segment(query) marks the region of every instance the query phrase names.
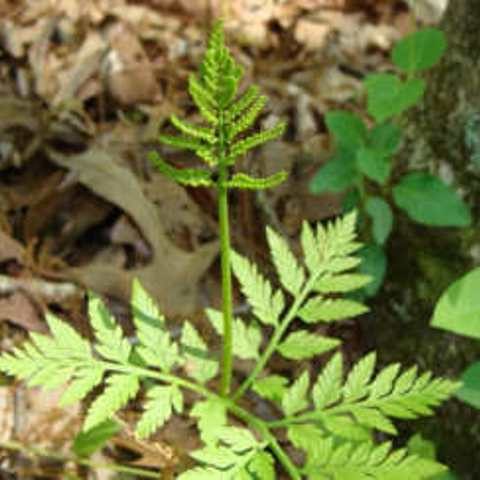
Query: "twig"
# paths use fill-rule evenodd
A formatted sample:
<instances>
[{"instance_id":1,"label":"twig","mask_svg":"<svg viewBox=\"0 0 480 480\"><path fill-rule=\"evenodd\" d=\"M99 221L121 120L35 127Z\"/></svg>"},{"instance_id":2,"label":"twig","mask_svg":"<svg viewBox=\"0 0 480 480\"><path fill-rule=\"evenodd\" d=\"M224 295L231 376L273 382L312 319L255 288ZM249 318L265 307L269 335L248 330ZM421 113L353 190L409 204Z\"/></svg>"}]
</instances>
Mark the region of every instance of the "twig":
<instances>
[{"instance_id":1,"label":"twig","mask_svg":"<svg viewBox=\"0 0 480 480\"><path fill-rule=\"evenodd\" d=\"M77 295L82 291L77 286L71 283L65 283L51 282L43 279L17 278L0 274L0 294L6 294L14 292L18 290L22 290L48 298L60 300Z\"/></svg>"}]
</instances>

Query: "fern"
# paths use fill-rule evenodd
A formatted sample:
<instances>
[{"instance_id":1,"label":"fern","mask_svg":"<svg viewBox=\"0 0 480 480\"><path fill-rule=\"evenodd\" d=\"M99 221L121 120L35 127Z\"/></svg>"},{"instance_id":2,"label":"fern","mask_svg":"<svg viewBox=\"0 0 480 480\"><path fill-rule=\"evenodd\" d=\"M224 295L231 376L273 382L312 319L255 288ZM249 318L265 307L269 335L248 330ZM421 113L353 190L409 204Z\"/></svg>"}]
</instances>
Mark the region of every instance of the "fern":
<instances>
[{"instance_id":1,"label":"fern","mask_svg":"<svg viewBox=\"0 0 480 480\"><path fill-rule=\"evenodd\" d=\"M99 390L87 409L83 430L93 429L125 408L134 398L145 400L134 431L140 439L152 435L175 415L185 412L196 424L203 446L189 454L198 464L177 476L181 480L274 480L277 474L276 459L290 479L393 480L408 478L424 479L443 470L442 465L406 454L403 449L392 451L389 443L375 445L372 441L374 431L393 436L397 431L393 421L428 415L458 387L457 383L393 364L377 371L373 352L358 361L345 376L341 352L334 353L314 379L307 367L293 380L268 372L268 364L277 353L287 360L300 361L320 356L340 347L340 340L328 334L328 324L366 313L366 306L343 296L365 286L369 278L354 271L360 261L355 255L361 246L356 240L354 212L326 224L304 224L300 236L303 258L296 258L286 241L269 228L266 234L277 278L267 278L249 259L231 250L228 232L228 190L232 188L262 189L277 185L286 178L283 172L261 179L230 171L236 158L284 131L283 123L261 133L249 133L266 102L256 87L250 87L237 98L242 71L226 48L221 24L215 25L199 75L190 76L189 91L207 125L194 125L175 116L170 120L181 136L161 136L164 143L195 152L210 169L175 169L154 154L149 156L163 174L185 186L214 186L218 192L222 283L222 312L210 309L205 312L222 343L221 361L193 322L185 321L178 339L154 301L137 280L133 282L131 302L134 333L130 341L99 297L90 293L87 308L94 338L91 344L69 325L51 314L46 316L51 335L32 334L22 346L0 355L0 371L33 385L51 389L66 383L62 404L85 400ZM248 320L232 316L231 268L251 309ZM239 402L247 391L273 403L269 415L277 411L278 416L268 421L244 407L250 402ZM237 379L248 373L234 393L230 391L234 356L243 361ZM292 456L275 437L279 429L305 456ZM321 322L325 331L320 334L315 324Z\"/></svg>"},{"instance_id":2,"label":"fern","mask_svg":"<svg viewBox=\"0 0 480 480\"><path fill-rule=\"evenodd\" d=\"M202 117L208 126L198 125L186 121L173 114L170 119L172 126L179 132L181 136L161 135L159 141L172 147L192 151L213 170L219 172L234 164L236 159L256 147L281 136L285 130L285 126L282 122L270 129L252 134L247 133L261 114L267 102L267 98L259 94L259 87L251 86L237 100L237 95L244 70L237 64L225 45L222 23L218 21L212 31L199 75L191 75L189 79L189 92ZM202 186L213 185L210 175L198 169L190 169L186 172L177 171L153 155L150 158L160 171L175 181L185 185ZM283 182L286 178L285 171L264 179L254 179L245 174L234 174L224 182L228 189L260 189L271 188Z\"/></svg>"}]
</instances>

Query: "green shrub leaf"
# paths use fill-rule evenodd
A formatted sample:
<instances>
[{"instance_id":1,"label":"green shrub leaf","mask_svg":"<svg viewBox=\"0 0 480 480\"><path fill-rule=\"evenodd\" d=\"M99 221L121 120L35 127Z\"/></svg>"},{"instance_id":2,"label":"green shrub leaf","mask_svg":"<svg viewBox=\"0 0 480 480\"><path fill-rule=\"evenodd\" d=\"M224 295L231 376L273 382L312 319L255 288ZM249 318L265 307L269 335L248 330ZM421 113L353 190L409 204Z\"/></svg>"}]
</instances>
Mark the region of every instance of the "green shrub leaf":
<instances>
[{"instance_id":1,"label":"green shrub leaf","mask_svg":"<svg viewBox=\"0 0 480 480\"><path fill-rule=\"evenodd\" d=\"M359 268L360 273L367 275L371 278L371 282L364 287L363 286L362 292L368 297L375 296L383 283L387 267L387 259L384 250L378 245L372 244L368 244L361 249L358 253L361 260Z\"/></svg>"},{"instance_id":2,"label":"green shrub leaf","mask_svg":"<svg viewBox=\"0 0 480 480\"><path fill-rule=\"evenodd\" d=\"M366 202L365 209L372 221L372 232L375 242L380 245L384 244L390 235L393 225L394 217L390 207L381 197L369 197Z\"/></svg>"},{"instance_id":3,"label":"green shrub leaf","mask_svg":"<svg viewBox=\"0 0 480 480\"><path fill-rule=\"evenodd\" d=\"M477 409L480 410L480 362L478 361L471 364L463 373L460 379L463 384L459 390L455 394L457 398Z\"/></svg>"},{"instance_id":4,"label":"green shrub leaf","mask_svg":"<svg viewBox=\"0 0 480 480\"><path fill-rule=\"evenodd\" d=\"M121 431L121 426L113 420L107 420L86 432L80 432L74 439L72 450L75 455L82 457L88 457L98 451L113 437Z\"/></svg>"},{"instance_id":5,"label":"green shrub leaf","mask_svg":"<svg viewBox=\"0 0 480 480\"><path fill-rule=\"evenodd\" d=\"M387 156L381 151L366 147L365 147L358 150L356 156L356 163L359 170L367 177L381 185L384 185L390 176L391 164L391 160L389 156Z\"/></svg>"},{"instance_id":6,"label":"green shrub leaf","mask_svg":"<svg viewBox=\"0 0 480 480\"><path fill-rule=\"evenodd\" d=\"M330 111L325 116L325 122L329 132L333 135L337 147L344 147L354 151L358 148L364 145L367 135L367 130L361 118L348 111Z\"/></svg>"},{"instance_id":7,"label":"green shrub leaf","mask_svg":"<svg viewBox=\"0 0 480 480\"><path fill-rule=\"evenodd\" d=\"M438 62L444 53L447 47L447 43L446 38L443 32L434 28L427 28L411 34L399 41L395 46L392 52L392 60L398 68L408 73L418 72L432 67Z\"/></svg>"},{"instance_id":8,"label":"green shrub leaf","mask_svg":"<svg viewBox=\"0 0 480 480\"><path fill-rule=\"evenodd\" d=\"M393 190L393 195L396 205L407 213L411 219L420 223L431 226L438 226L465 227L470 225L472 220L470 212L468 208L455 191L450 188L441 180L437 177L427 173L416 172L405 175Z\"/></svg>"},{"instance_id":9,"label":"green shrub leaf","mask_svg":"<svg viewBox=\"0 0 480 480\"><path fill-rule=\"evenodd\" d=\"M345 190L354 184L358 174L357 174L355 162L355 155L351 150L340 148L335 153L329 161L325 165L321 167L311 180L309 188L312 193L317 194L328 192L338 193Z\"/></svg>"},{"instance_id":10,"label":"green shrub leaf","mask_svg":"<svg viewBox=\"0 0 480 480\"><path fill-rule=\"evenodd\" d=\"M431 325L435 327L469 337L480 339L480 268L476 268L459 279L454 282L441 296L435 307Z\"/></svg>"},{"instance_id":11,"label":"green shrub leaf","mask_svg":"<svg viewBox=\"0 0 480 480\"><path fill-rule=\"evenodd\" d=\"M374 117L377 122L382 122L392 117L400 114L417 103L423 95L426 87L425 81L421 79L413 79L403 82L395 75L381 73L383 74L376 74L368 75L364 81L368 97L367 111Z\"/></svg>"}]
</instances>

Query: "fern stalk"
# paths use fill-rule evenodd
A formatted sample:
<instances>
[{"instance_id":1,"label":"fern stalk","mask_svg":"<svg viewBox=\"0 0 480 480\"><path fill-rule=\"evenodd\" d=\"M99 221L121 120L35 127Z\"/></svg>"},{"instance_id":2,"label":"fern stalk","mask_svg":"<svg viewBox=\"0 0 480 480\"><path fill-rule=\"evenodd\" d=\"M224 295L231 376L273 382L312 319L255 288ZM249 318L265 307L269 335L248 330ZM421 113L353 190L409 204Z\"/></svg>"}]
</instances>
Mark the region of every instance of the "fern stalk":
<instances>
[{"instance_id":1,"label":"fern stalk","mask_svg":"<svg viewBox=\"0 0 480 480\"><path fill-rule=\"evenodd\" d=\"M221 262L222 298L223 330L224 334L223 341L222 368L222 376L221 380L220 391L223 396L228 396L230 392L233 364L233 337L232 339L233 319L232 280L230 254L231 247L230 242L228 196L228 189L226 185L228 180L228 167L225 163L225 138L224 117L222 112L219 119L220 142L219 180L217 184L218 198L218 217L219 219Z\"/></svg>"},{"instance_id":2,"label":"fern stalk","mask_svg":"<svg viewBox=\"0 0 480 480\"><path fill-rule=\"evenodd\" d=\"M274 436L270 431L270 426L265 422L241 407L232 400L216 394L207 388L178 376L171 374L167 374L146 368L129 365L122 365L114 363L101 362L105 369L113 372L137 375L142 378L148 378L169 384L178 386L199 394L205 398L221 402L230 413L238 419L244 422L258 433L275 454L277 458L293 480L301 480L301 476L297 468L286 453L279 444Z\"/></svg>"}]
</instances>

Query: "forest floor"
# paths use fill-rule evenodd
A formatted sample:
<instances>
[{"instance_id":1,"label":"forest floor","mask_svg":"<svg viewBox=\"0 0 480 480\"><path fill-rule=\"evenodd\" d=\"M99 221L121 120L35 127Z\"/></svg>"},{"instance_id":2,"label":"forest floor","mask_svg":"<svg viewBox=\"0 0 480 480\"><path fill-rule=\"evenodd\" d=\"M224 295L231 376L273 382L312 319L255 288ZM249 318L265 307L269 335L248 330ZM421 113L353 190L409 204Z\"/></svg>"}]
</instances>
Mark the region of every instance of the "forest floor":
<instances>
[{"instance_id":1,"label":"forest floor","mask_svg":"<svg viewBox=\"0 0 480 480\"><path fill-rule=\"evenodd\" d=\"M191 165L194 159L161 148L157 142L158 133L167 127L170 114L194 117L186 91L188 75L198 67L210 24L222 6L213 0L0 0L0 301L0 350L10 349L32 331L45 332L44 312L49 309L64 317L81 332L88 335L84 295L89 289L105 296L126 330L130 329L128 306L131 280L136 276L159 302L165 314L179 321L187 316L202 325L205 305L220 305L217 225L214 193L201 189L183 189L161 176L146 160L146 152L156 148L175 166ZM389 54L393 43L422 24L436 24L445 1L419 0L413 13L405 2L381 0L232 0L226 26L229 44L246 73L245 83L255 82L270 99L261 123L268 125L280 117L290 124L283 139L266 146L242 162L245 170L267 175L283 168L290 173L288 182L268 194L239 193L232 198L232 240L235 247L268 268L264 228L268 223L288 237L295 248L302 221L316 222L339 214L341 199L335 195L312 196L307 187L312 176L329 157L333 148L324 124L325 111L345 107L365 117L361 81L366 74L390 69ZM0 390L0 478L87 478L91 471L29 452L28 446L70 456L72 442L81 425L80 406L61 410L57 405L59 392L45 393L6 383ZM129 412L123 418L126 428L93 458L95 462L127 461L133 466L171 470L192 441L191 425L174 421L151 443L138 442L129 432ZM364 321L347 323L344 333L347 354L353 359L373 345ZM96 468L95 479L113 478L110 471ZM377 332L377 343L390 334ZM373 314L382 315L381 300ZM25 446L21 455L12 442ZM237 309L243 310L236 292Z\"/></svg>"}]
</instances>

